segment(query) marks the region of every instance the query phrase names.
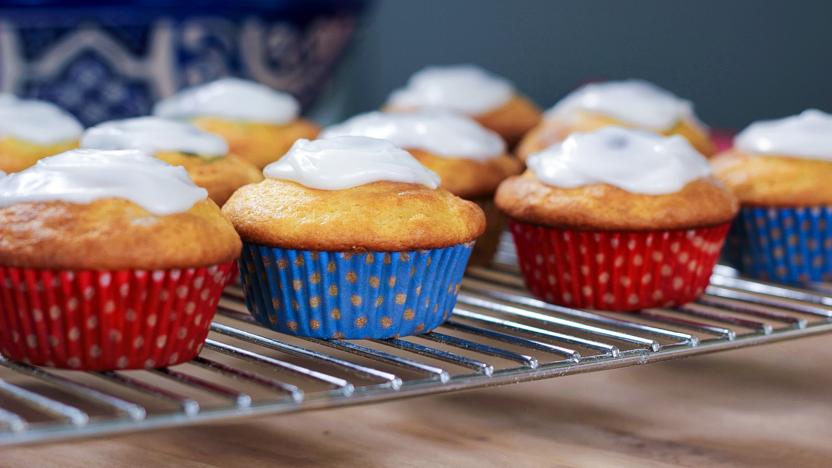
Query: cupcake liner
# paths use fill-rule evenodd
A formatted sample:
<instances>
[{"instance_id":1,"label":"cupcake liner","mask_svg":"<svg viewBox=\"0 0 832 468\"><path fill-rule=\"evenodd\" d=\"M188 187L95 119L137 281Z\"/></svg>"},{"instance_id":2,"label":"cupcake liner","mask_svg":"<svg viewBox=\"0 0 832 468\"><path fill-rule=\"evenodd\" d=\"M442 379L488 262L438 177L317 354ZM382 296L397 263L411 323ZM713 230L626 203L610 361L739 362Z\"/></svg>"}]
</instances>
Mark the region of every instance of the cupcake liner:
<instances>
[{"instance_id":1,"label":"cupcake liner","mask_svg":"<svg viewBox=\"0 0 832 468\"><path fill-rule=\"evenodd\" d=\"M733 220L729 230L721 256L722 261L737 268L741 268L743 253L743 245L745 241L744 224L741 213Z\"/></svg>"},{"instance_id":2,"label":"cupcake liner","mask_svg":"<svg viewBox=\"0 0 832 468\"><path fill-rule=\"evenodd\" d=\"M729 234L727 258L745 274L763 279L787 283L796 283L832 281L832 206L816 206L810 207L743 207Z\"/></svg>"},{"instance_id":3,"label":"cupcake liner","mask_svg":"<svg viewBox=\"0 0 832 468\"><path fill-rule=\"evenodd\" d=\"M537 297L552 303L573 307L615 311L626 311L652 307L677 305L691 301L701 294L706 287L729 228L729 223L716 226L681 230L631 231L589 231L567 230L531 224L510 220L509 225L516 244L519 264L526 286Z\"/></svg>"},{"instance_id":4,"label":"cupcake liner","mask_svg":"<svg viewBox=\"0 0 832 468\"><path fill-rule=\"evenodd\" d=\"M484 212L486 220L486 231L477 240L472 252L469 264L473 266L484 266L488 265L492 262L500 243L500 239L505 229L506 221L505 215L495 206L493 194L486 197L480 197L472 199Z\"/></svg>"},{"instance_id":5,"label":"cupcake liner","mask_svg":"<svg viewBox=\"0 0 832 468\"><path fill-rule=\"evenodd\" d=\"M148 368L172 365L189 360L198 354L205 339L220 296L233 267L233 262L208 267L160 270L82 271L51 270L0 266L0 352L10 359L38 365L81 370L107 370Z\"/></svg>"},{"instance_id":6,"label":"cupcake liner","mask_svg":"<svg viewBox=\"0 0 832 468\"><path fill-rule=\"evenodd\" d=\"M733 143L736 132L729 130L713 130L711 133L711 137L714 143L716 153L719 153L730 150L733 146Z\"/></svg>"},{"instance_id":7,"label":"cupcake liner","mask_svg":"<svg viewBox=\"0 0 832 468\"><path fill-rule=\"evenodd\" d=\"M453 309L473 243L460 244L444 248L402 252L371 252L359 253L295 250L245 243L240 261L241 278L248 308L259 323L283 333L318 338L375 339L416 334L432 330L448 318Z\"/></svg>"},{"instance_id":8,"label":"cupcake liner","mask_svg":"<svg viewBox=\"0 0 832 468\"><path fill-rule=\"evenodd\" d=\"M228 276L228 280L226 286L235 285L239 284L240 280L240 275L239 264L238 262L234 262Z\"/></svg>"}]
</instances>

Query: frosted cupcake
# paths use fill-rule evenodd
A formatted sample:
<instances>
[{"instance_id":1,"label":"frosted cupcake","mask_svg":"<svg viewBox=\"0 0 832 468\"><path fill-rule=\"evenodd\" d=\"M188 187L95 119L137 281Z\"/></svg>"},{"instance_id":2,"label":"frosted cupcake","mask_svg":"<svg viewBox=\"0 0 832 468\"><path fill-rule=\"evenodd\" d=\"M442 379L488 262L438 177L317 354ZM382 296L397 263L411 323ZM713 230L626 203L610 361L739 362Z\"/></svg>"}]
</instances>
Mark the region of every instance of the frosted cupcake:
<instances>
[{"instance_id":1,"label":"frosted cupcake","mask_svg":"<svg viewBox=\"0 0 832 468\"><path fill-rule=\"evenodd\" d=\"M484 210L487 220L487 231L477 242L470 263L481 264L487 263L492 259L505 225L504 218L493 204L493 196L499 183L509 176L520 173L522 169L520 162L506 154L505 144L499 135L482 127L475 121L463 115L439 111L417 111L410 113L389 113L373 112L354 117L341 124L325 129L321 136L326 137L350 135L385 139L410 152L417 160L440 176L441 186L455 195L474 201Z\"/></svg>"},{"instance_id":2,"label":"frosted cupcake","mask_svg":"<svg viewBox=\"0 0 832 468\"><path fill-rule=\"evenodd\" d=\"M190 120L201 129L218 135L226 140L232 153L261 168L278 159L300 138L314 138L319 131L316 125L299 117L299 105L292 95L277 91L259 83L233 78L226 78L184 90L157 103L153 114L166 118Z\"/></svg>"},{"instance_id":3,"label":"frosted cupcake","mask_svg":"<svg viewBox=\"0 0 832 468\"><path fill-rule=\"evenodd\" d=\"M625 80L588 84L569 94L545 113L543 122L525 136L517 150L518 157L525 160L529 154L538 152L564 139L573 132L586 132L612 125L647 130L668 136L679 135L684 137L701 153L708 156L714 153L714 147L707 130L694 113L692 104L653 84L642 80Z\"/></svg>"},{"instance_id":4,"label":"frosted cupcake","mask_svg":"<svg viewBox=\"0 0 832 468\"><path fill-rule=\"evenodd\" d=\"M262 180L260 170L252 164L228 153L228 147L225 141L217 136L201 130L189 123L151 117L142 117L104 123L89 129L84 133L81 142L81 148L112 150L137 149L153 154L158 158L172 165L184 167L195 184L208 190L209 197L221 206L236 189L244 185Z\"/></svg>"},{"instance_id":5,"label":"frosted cupcake","mask_svg":"<svg viewBox=\"0 0 832 468\"><path fill-rule=\"evenodd\" d=\"M681 136L663 137L646 131L607 127L590 133L575 133L564 141L529 157L527 173L507 179L498 190L495 203L511 218L509 224L517 247L519 263L526 285L535 295L553 303L569 306L618 311L681 304L695 299L705 289L738 204L730 192L712 176L708 162Z\"/></svg>"},{"instance_id":6,"label":"frosted cupcake","mask_svg":"<svg viewBox=\"0 0 832 468\"><path fill-rule=\"evenodd\" d=\"M386 141L362 137L337 137L312 141L299 140L285 157L265 169L266 181L240 188L222 209L245 241L240 266L248 308L259 323L284 333L322 338L383 338L426 332L441 324L452 311L474 240L484 231L484 214L474 203L465 201L438 187L440 178L403 150Z\"/></svg>"},{"instance_id":7,"label":"frosted cupcake","mask_svg":"<svg viewBox=\"0 0 832 468\"><path fill-rule=\"evenodd\" d=\"M239 237L204 190L193 184L182 167L173 167L139 151L75 150L45 159L27 170L0 179L0 352L9 359L62 368L93 370L131 369L172 365L189 360L198 353L209 330L210 322L241 246Z\"/></svg>"},{"instance_id":8,"label":"frosted cupcake","mask_svg":"<svg viewBox=\"0 0 832 468\"><path fill-rule=\"evenodd\" d=\"M498 133L505 140L512 145L540 121L540 111L530 100L518 93L512 84L508 80L490 73L475 65L451 65L447 66L429 66L417 72L411 77L406 86L391 93L385 108L391 111L407 111L423 109L438 109L465 114L475 119L484 126Z\"/></svg>"},{"instance_id":9,"label":"frosted cupcake","mask_svg":"<svg viewBox=\"0 0 832 468\"><path fill-rule=\"evenodd\" d=\"M48 102L36 100L23 100L7 94L0 94L0 170L7 172L15 172L20 171L34 164L41 158L57 154L77 146L83 127L71 114Z\"/></svg>"},{"instance_id":10,"label":"frosted cupcake","mask_svg":"<svg viewBox=\"0 0 832 468\"><path fill-rule=\"evenodd\" d=\"M781 119L754 123L736 137L733 149L714 158L714 169L717 175L738 197L742 206L739 217L732 230L729 256L734 259L745 273L762 278L791 283L832 280L832 172L832 115L815 110L807 110L801 114Z\"/></svg>"}]
</instances>

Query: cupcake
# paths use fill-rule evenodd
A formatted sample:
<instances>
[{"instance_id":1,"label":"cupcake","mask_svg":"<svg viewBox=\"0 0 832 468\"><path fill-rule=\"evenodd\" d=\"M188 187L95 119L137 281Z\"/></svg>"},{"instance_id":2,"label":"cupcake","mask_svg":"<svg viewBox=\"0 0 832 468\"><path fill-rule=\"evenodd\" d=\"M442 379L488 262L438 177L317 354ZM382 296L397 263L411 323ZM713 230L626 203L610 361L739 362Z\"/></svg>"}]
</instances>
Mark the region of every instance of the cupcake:
<instances>
[{"instance_id":1,"label":"cupcake","mask_svg":"<svg viewBox=\"0 0 832 468\"><path fill-rule=\"evenodd\" d=\"M314 138L318 132L317 125L298 117L299 105L291 95L277 91L259 83L233 78L227 78L187 89L160 101L154 106L154 114L165 118L189 120L202 129L220 136L228 142L230 152L260 168L280 158L299 138Z\"/></svg>"},{"instance_id":2,"label":"cupcake","mask_svg":"<svg viewBox=\"0 0 832 468\"><path fill-rule=\"evenodd\" d=\"M682 304L695 299L707 285L737 206L735 198L722 184L713 178L708 162L681 136L664 137L647 131L606 126L594 132L573 134L564 141L530 157L526 174L507 179L497 190L496 203L509 217L509 224L517 249L519 263L526 285L533 294L549 302L568 306L616 311Z\"/></svg>"},{"instance_id":3,"label":"cupcake","mask_svg":"<svg viewBox=\"0 0 832 468\"><path fill-rule=\"evenodd\" d=\"M134 369L173 365L193 358L200 350L224 286L241 249L240 238L205 191L193 184L182 167L173 167L139 151L74 150L44 159L25 171L0 178L0 352L9 359L39 365L88 370Z\"/></svg>"},{"instance_id":4,"label":"cupcake","mask_svg":"<svg viewBox=\"0 0 832 468\"><path fill-rule=\"evenodd\" d=\"M832 115L815 110L807 110L801 114L777 120L756 122L736 136L733 149L714 157L714 172L739 198L741 205L740 214L730 234L728 255L744 273L761 278L790 283L826 281L832 280L832 169Z\"/></svg>"},{"instance_id":5,"label":"cupcake","mask_svg":"<svg viewBox=\"0 0 832 468\"><path fill-rule=\"evenodd\" d=\"M476 202L484 211L487 221L486 233L478 240L471 257L471 264L488 264L493 257L505 226L504 218L493 204L493 196L500 181L523 170L520 162L506 154L505 144L499 135L482 127L475 121L465 116L441 111L418 111L410 113L389 113L373 112L354 117L341 124L325 129L321 136L328 137L351 135L385 139L411 153L417 160L440 176L442 187L455 195Z\"/></svg>"},{"instance_id":6,"label":"cupcake","mask_svg":"<svg viewBox=\"0 0 832 468\"><path fill-rule=\"evenodd\" d=\"M41 158L57 154L76 147L84 127L70 114L49 102L36 100L23 100L7 94L0 94L0 170L7 172L15 172L20 171L34 164Z\"/></svg>"},{"instance_id":7,"label":"cupcake","mask_svg":"<svg viewBox=\"0 0 832 468\"><path fill-rule=\"evenodd\" d=\"M699 121L694 113L692 104L653 84L642 80L626 80L587 84L568 95L546 112L541 123L524 137L517 150L518 157L524 161L529 155L561 141L574 131L587 132L611 125L652 131L666 136L681 135L702 154L709 156L714 153L714 147L706 127Z\"/></svg>"},{"instance_id":8,"label":"cupcake","mask_svg":"<svg viewBox=\"0 0 832 468\"><path fill-rule=\"evenodd\" d=\"M386 111L409 111L421 109L440 109L465 114L475 119L484 126L498 133L504 140L513 145L528 131L540 121L540 110L527 98L519 94L508 80L490 73L475 65L452 65L448 66L430 66L419 71L412 76L405 87L392 92L386 104Z\"/></svg>"},{"instance_id":9,"label":"cupcake","mask_svg":"<svg viewBox=\"0 0 832 468\"><path fill-rule=\"evenodd\" d=\"M240 188L223 208L223 213L231 220L244 241L240 267L247 306L258 322L277 331L306 337L362 339L383 338L426 332L440 325L451 313L474 241L485 229L484 215L476 205L439 188L439 177L403 150L387 141L363 137L346 136L312 141L300 139L281 160L265 168L266 181Z\"/></svg>"},{"instance_id":10,"label":"cupcake","mask_svg":"<svg viewBox=\"0 0 832 468\"><path fill-rule=\"evenodd\" d=\"M109 150L136 149L153 154L158 158L172 165L184 167L195 184L206 189L211 199L221 206L236 189L244 185L262 180L262 176L258 168L249 162L228 154L228 146L223 139L215 135L201 130L189 123L153 117L143 117L104 123L89 129L82 135L81 148Z\"/></svg>"}]
</instances>

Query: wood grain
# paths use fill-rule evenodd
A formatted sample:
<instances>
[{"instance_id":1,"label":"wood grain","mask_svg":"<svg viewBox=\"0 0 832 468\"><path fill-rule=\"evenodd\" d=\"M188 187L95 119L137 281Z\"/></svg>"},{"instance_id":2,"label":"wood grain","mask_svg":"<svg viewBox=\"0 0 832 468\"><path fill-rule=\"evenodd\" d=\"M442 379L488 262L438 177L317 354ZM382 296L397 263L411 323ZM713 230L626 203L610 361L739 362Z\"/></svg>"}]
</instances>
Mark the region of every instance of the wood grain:
<instances>
[{"instance_id":1,"label":"wood grain","mask_svg":"<svg viewBox=\"0 0 832 468\"><path fill-rule=\"evenodd\" d=\"M265 418L230 424L175 429L92 440L0 450L0 466L29 468L33 466L94 467L171 466L183 467L274 466L310 467L557 466L830 466L832 455L832 336L820 337L664 363L518 385L358 407Z\"/></svg>"}]
</instances>

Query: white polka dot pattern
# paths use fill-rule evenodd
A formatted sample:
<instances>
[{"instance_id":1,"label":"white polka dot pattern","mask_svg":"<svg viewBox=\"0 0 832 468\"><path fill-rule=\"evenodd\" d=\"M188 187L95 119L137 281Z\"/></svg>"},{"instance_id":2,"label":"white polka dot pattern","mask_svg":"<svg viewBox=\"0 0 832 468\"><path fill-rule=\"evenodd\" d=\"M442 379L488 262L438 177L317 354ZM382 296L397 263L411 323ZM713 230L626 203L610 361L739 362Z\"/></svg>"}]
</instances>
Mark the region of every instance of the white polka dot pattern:
<instances>
[{"instance_id":1,"label":"white polka dot pattern","mask_svg":"<svg viewBox=\"0 0 832 468\"><path fill-rule=\"evenodd\" d=\"M210 267L146 271L53 271L0 266L0 353L11 359L62 368L93 370L129 369L183 362L194 357L205 338L222 291L235 271L233 262Z\"/></svg>"},{"instance_id":2,"label":"white polka dot pattern","mask_svg":"<svg viewBox=\"0 0 832 468\"><path fill-rule=\"evenodd\" d=\"M568 231L513 221L509 223L516 244L520 268L527 287L535 295L549 302L572 307L616 311L625 311L653 307L671 306L692 301L704 291L725 239L729 225L683 230L639 232L611 232Z\"/></svg>"}]
</instances>

